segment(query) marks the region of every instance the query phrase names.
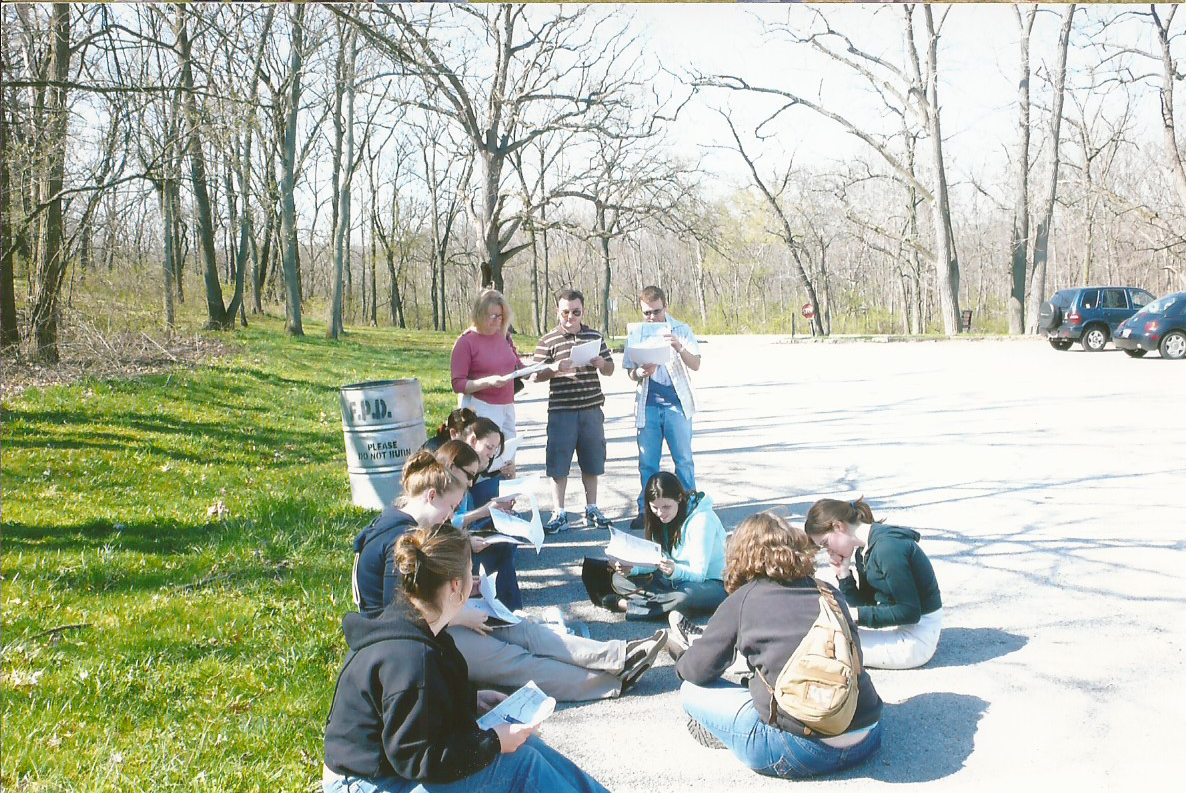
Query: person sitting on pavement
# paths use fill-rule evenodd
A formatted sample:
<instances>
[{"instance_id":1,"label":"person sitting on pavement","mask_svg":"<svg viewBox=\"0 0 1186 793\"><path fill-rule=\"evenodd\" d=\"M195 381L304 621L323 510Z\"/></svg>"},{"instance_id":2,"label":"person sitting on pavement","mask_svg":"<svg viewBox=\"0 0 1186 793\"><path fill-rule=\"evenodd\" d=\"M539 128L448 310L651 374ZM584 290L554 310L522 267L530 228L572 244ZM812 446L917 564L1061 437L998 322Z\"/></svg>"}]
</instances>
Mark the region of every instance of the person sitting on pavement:
<instances>
[{"instance_id":1,"label":"person sitting on pavement","mask_svg":"<svg viewBox=\"0 0 1186 793\"><path fill-rule=\"evenodd\" d=\"M552 366L534 375L538 382L549 382L548 416L545 471L553 484L553 513L543 528L547 535L568 530L569 523L565 505L567 485L574 451L580 466L586 501L584 513L585 528L608 529L611 524L597 505L598 479L604 473L606 454L603 407L605 400L598 377L613 375L614 365L603 336L582 322L585 311L583 293L571 289L560 292L557 303L557 327L542 336L534 352L534 361ZM574 366L571 357L574 346L599 342L598 353L586 365Z\"/></svg>"},{"instance_id":2,"label":"person sitting on pavement","mask_svg":"<svg viewBox=\"0 0 1186 793\"><path fill-rule=\"evenodd\" d=\"M775 681L820 614L821 585L829 589L843 609L843 599L832 586L814 581L815 547L804 533L769 512L744 519L731 536L725 573L725 585L729 595L709 621L702 635L681 655L675 670L683 682L680 690L681 704L689 716L688 729L701 744L714 748L728 748L743 765L763 775L795 779L833 772L864 761L880 748L882 702L863 667L857 677L858 694L855 711L846 729L836 736L821 736L783 710L765 681ZM739 651L751 672L748 681L738 685L720 679ZM846 615L859 657L861 648L852 619Z\"/></svg>"},{"instance_id":3,"label":"person sitting on pavement","mask_svg":"<svg viewBox=\"0 0 1186 793\"><path fill-rule=\"evenodd\" d=\"M450 440L461 440L466 427L479 417L470 408L462 407L451 411L446 420L438 429L435 434L424 443L420 448L426 450L435 452L446 442Z\"/></svg>"},{"instance_id":4,"label":"person sitting on pavement","mask_svg":"<svg viewBox=\"0 0 1186 793\"><path fill-rule=\"evenodd\" d=\"M654 568L634 566L618 561L609 564L613 570L612 590L600 599L602 606L613 611L624 612L627 619L659 619L675 609L685 614L711 614L727 596L722 582L725 563L725 530L714 510L712 500L703 493L686 491L677 476L662 470L649 479L644 490L647 507L645 530L646 539L658 544L663 552L664 559Z\"/></svg>"},{"instance_id":5,"label":"person sitting on pavement","mask_svg":"<svg viewBox=\"0 0 1186 793\"><path fill-rule=\"evenodd\" d=\"M930 561L918 544L921 534L911 529L882 524L874 520L871 508L861 497L851 502L833 499L819 499L809 510L805 525L806 534L819 546L827 550L839 585L855 614L868 667L884 669L908 669L923 666L932 658L938 647L942 625L942 601L937 581Z\"/></svg>"},{"instance_id":6,"label":"person sitting on pavement","mask_svg":"<svg viewBox=\"0 0 1186 793\"><path fill-rule=\"evenodd\" d=\"M523 601L515 565L516 543L499 542L490 543L482 535L471 532L471 546L473 553L474 573L483 572L494 579L497 599L512 610L522 609ZM472 483L476 480L483 467L482 459L472 446L460 440L449 440L436 451L436 458L443 467L460 480ZM462 512L472 501L468 488L459 508L459 512L454 514L452 521L459 529L477 525L492 529L490 509L509 511L514 503L491 501L481 507Z\"/></svg>"},{"instance_id":7,"label":"person sitting on pavement","mask_svg":"<svg viewBox=\"0 0 1186 793\"><path fill-rule=\"evenodd\" d=\"M405 462L402 474L402 494L363 530L354 541L355 560L352 575L353 600L363 614L374 615L382 611L384 604L390 601L397 586L398 572L394 565L393 549L398 538L410 528L430 525L450 519L466 491L463 481L445 469L429 451L419 451Z\"/></svg>"},{"instance_id":8,"label":"person sitting on pavement","mask_svg":"<svg viewBox=\"0 0 1186 793\"><path fill-rule=\"evenodd\" d=\"M465 608L471 587L469 542L464 533L448 523L403 534L393 548L400 580L399 595L374 619L348 613L342 623L350 651L339 674L325 728L322 785L323 793L406 793L429 790L481 793L508 793L538 789L552 793L608 793L607 789L536 736L534 726L504 723L484 730L475 721L507 697L492 690L476 690L471 684L469 666L444 628Z\"/></svg>"}]
</instances>

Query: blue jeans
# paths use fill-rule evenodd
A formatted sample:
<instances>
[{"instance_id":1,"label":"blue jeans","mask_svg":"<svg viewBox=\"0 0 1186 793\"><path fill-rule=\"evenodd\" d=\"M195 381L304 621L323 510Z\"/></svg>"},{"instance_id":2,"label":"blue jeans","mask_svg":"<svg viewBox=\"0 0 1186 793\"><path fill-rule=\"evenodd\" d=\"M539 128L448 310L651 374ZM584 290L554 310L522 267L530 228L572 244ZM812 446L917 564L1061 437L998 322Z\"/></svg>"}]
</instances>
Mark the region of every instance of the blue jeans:
<instances>
[{"instance_id":1,"label":"blue jeans","mask_svg":"<svg viewBox=\"0 0 1186 793\"><path fill-rule=\"evenodd\" d=\"M832 772L860 763L877 751L881 741L881 724L875 724L864 739L849 747L837 748L817 740L801 737L764 722L755 708L748 687L717 681L704 687L684 681L680 689L681 702L686 712L726 745L745 766L763 775L792 779L808 777Z\"/></svg>"},{"instance_id":2,"label":"blue jeans","mask_svg":"<svg viewBox=\"0 0 1186 793\"><path fill-rule=\"evenodd\" d=\"M692 425L679 407L662 407L647 404L645 408L645 426L636 430L641 488L645 489L648 479L659 471L663 444L665 440L675 468L675 473L686 490L695 490L695 476L691 442L692 438ZM639 514L645 514L644 493L640 492L638 500Z\"/></svg>"},{"instance_id":3,"label":"blue jeans","mask_svg":"<svg viewBox=\"0 0 1186 793\"><path fill-rule=\"evenodd\" d=\"M323 782L323 793L571 793L609 793L606 789L565 757L547 745L537 737L533 736L512 754L500 754L494 762L481 771L452 783L418 783L395 777L373 780L357 777L346 777L333 782Z\"/></svg>"},{"instance_id":4,"label":"blue jeans","mask_svg":"<svg viewBox=\"0 0 1186 793\"><path fill-rule=\"evenodd\" d=\"M472 572L476 575L480 568L488 576L493 573L497 574L494 582L496 598L511 611L523 608L522 594L518 583L514 557L517 546L507 543L496 543L472 555Z\"/></svg>"}]
</instances>

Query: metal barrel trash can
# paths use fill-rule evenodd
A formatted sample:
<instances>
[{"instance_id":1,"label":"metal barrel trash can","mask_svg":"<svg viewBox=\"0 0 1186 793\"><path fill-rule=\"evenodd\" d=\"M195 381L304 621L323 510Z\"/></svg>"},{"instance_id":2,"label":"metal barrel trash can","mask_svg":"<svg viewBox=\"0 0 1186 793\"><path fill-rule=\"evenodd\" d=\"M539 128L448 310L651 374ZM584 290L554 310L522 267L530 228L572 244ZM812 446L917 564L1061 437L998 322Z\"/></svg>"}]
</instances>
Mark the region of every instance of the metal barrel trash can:
<instances>
[{"instance_id":1,"label":"metal barrel trash can","mask_svg":"<svg viewBox=\"0 0 1186 793\"><path fill-rule=\"evenodd\" d=\"M345 448L353 503L358 506L382 511L401 491L400 481L404 463L426 442L422 388L416 377L359 383L343 386L340 392Z\"/></svg>"}]
</instances>

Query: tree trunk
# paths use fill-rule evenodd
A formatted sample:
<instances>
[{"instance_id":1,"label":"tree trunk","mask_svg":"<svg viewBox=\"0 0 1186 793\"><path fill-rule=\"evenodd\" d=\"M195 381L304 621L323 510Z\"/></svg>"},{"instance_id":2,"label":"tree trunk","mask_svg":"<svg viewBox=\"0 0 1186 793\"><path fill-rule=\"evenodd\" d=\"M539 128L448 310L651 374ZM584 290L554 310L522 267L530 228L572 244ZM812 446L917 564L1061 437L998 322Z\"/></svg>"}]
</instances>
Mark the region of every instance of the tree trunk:
<instances>
[{"instance_id":1,"label":"tree trunk","mask_svg":"<svg viewBox=\"0 0 1186 793\"><path fill-rule=\"evenodd\" d=\"M51 78L58 84L46 89L47 100L43 143L47 148L47 167L42 200L47 202L44 220L44 244L41 249L32 315L36 358L49 363L57 363L59 359L58 336L60 317L59 299L66 269L64 242L62 193L67 149L68 116L66 83L68 79L72 49L70 44L71 24L70 3L53 3L51 24L53 42L50 69Z\"/></svg>"},{"instance_id":2,"label":"tree trunk","mask_svg":"<svg viewBox=\"0 0 1186 793\"><path fill-rule=\"evenodd\" d=\"M611 287L611 265L609 244L610 240L610 232L606 225L606 210L603 204L599 203L596 206L596 219L598 236L600 244L603 269L602 310L601 332L607 339L609 336L609 306Z\"/></svg>"},{"instance_id":3,"label":"tree trunk","mask_svg":"<svg viewBox=\"0 0 1186 793\"><path fill-rule=\"evenodd\" d=\"M293 336L304 336L301 315L301 294L299 254L294 193L295 177L297 125L300 97L303 56L303 18L305 11L305 4L297 4L290 9L291 35L289 47L291 89L285 118L284 135L281 156L282 177L281 182L281 223L284 248L283 253L283 267L286 301L286 332Z\"/></svg>"},{"instance_id":4,"label":"tree trunk","mask_svg":"<svg viewBox=\"0 0 1186 793\"><path fill-rule=\"evenodd\" d=\"M331 305L331 315L327 330L327 337L338 340L343 330L343 290L350 222L350 188L354 157L354 64L356 53L356 29L351 26L345 29L339 63L339 78L335 91L335 174L339 177L334 181L337 189L335 217L336 221L334 251L334 280ZM341 107L344 98L346 106L343 116Z\"/></svg>"},{"instance_id":5,"label":"tree trunk","mask_svg":"<svg viewBox=\"0 0 1186 793\"><path fill-rule=\"evenodd\" d=\"M1058 47L1058 64L1055 80L1049 139L1052 153L1052 162L1041 216L1036 227L1031 277L1028 293L1027 318L1027 331L1035 335L1038 331L1038 317L1040 306L1045 298L1046 288L1049 237L1052 223L1057 191L1060 160L1060 129L1062 119L1067 55L1072 24L1076 8L1075 4L1070 4L1065 9Z\"/></svg>"},{"instance_id":6,"label":"tree trunk","mask_svg":"<svg viewBox=\"0 0 1186 793\"><path fill-rule=\"evenodd\" d=\"M956 335L960 330L959 287L960 276L958 262L955 253L943 150L938 93L937 56L938 35L935 30L931 6L924 5L923 10L928 38L927 60L926 95L929 107L928 130L931 146L932 166L935 176L934 200L932 204L932 217L935 237L934 244L936 274L944 331L947 335Z\"/></svg>"},{"instance_id":7,"label":"tree trunk","mask_svg":"<svg viewBox=\"0 0 1186 793\"><path fill-rule=\"evenodd\" d=\"M178 7L176 11L175 29L180 60L183 103L187 126L186 145L190 161L195 207L198 222L197 226L199 249L203 259L208 316L207 327L213 329L227 329L233 325L233 314L229 315L224 304L216 261L213 218L208 188L206 163L200 140L200 122L194 92L191 45L184 8Z\"/></svg>"},{"instance_id":8,"label":"tree trunk","mask_svg":"<svg viewBox=\"0 0 1186 793\"><path fill-rule=\"evenodd\" d=\"M15 211L8 159L9 145L9 114L0 108L0 348L7 349L19 345L20 337L15 300L15 277L14 259L17 246L13 239L10 219Z\"/></svg>"},{"instance_id":9,"label":"tree trunk","mask_svg":"<svg viewBox=\"0 0 1186 793\"><path fill-rule=\"evenodd\" d=\"M707 315L704 276L704 257L702 244L700 238L694 238L696 268L697 296L698 306L702 327L707 327Z\"/></svg>"},{"instance_id":10,"label":"tree trunk","mask_svg":"<svg viewBox=\"0 0 1186 793\"><path fill-rule=\"evenodd\" d=\"M1016 167L1015 202L1013 218L1011 243L1010 294L1008 304L1009 334L1018 335L1024 332L1025 296L1027 277L1029 221L1030 75L1030 34L1036 14L1036 6L1028 8L1028 19L1017 5L1013 9L1019 26L1019 60L1020 74L1018 86L1019 114L1018 119L1018 143L1016 153Z\"/></svg>"},{"instance_id":11,"label":"tree trunk","mask_svg":"<svg viewBox=\"0 0 1186 793\"><path fill-rule=\"evenodd\" d=\"M164 244L163 276L165 321L166 327L171 332L175 326L175 315L173 278L175 270L174 259L176 255L174 243L174 232L173 228L176 220L173 214L172 204L164 180L158 186L164 226L163 238Z\"/></svg>"},{"instance_id":12,"label":"tree trunk","mask_svg":"<svg viewBox=\"0 0 1186 793\"><path fill-rule=\"evenodd\" d=\"M1160 95L1160 109L1162 121L1163 137L1167 158L1182 209L1186 211L1186 167L1177 141L1174 110L1174 80L1182 78L1173 60L1170 45L1170 26L1179 6L1173 5L1168 6L1165 21L1163 25L1156 6L1151 4L1150 8L1151 16L1156 26L1163 77Z\"/></svg>"}]
</instances>

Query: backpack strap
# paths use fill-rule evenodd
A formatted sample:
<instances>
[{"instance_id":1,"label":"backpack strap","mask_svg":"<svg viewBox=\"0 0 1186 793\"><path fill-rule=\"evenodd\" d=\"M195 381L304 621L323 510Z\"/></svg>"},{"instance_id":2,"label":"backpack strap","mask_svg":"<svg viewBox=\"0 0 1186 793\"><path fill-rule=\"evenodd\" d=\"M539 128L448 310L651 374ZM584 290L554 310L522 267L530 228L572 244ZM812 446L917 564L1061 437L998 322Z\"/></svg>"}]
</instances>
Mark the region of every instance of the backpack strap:
<instances>
[{"instance_id":1,"label":"backpack strap","mask_svg":"<svg viewBox=\"0 0 1186 793\"><path fill-rule=\"evenodd\" d=\"M854 673L859 676L861 672L861 660L848 621L833 592L817 579L813 579L819 593L821 600L833 614L850 646L850 654L853 659L853 665ZM766 722L770 725L775 725L777 708L776 690L770 684L759 667L755 663L752 667L768 691L770 698L769 716ZM808 727L804 725L803 729L806 735L810 736L813 731ZM834 647L829 647L830 651L835 655ZM737 625L740 629L740 612Z\"/></svg>"},{"instance_id":2,"label":"backpack strap","mask_svg":"<svg viewBox=\"0 0 1186 793\"><path fill-rule=\"evenodd\" d=\"M836 599L833 591L817 579L814 579L816 585L822 599L832 612L850 646L854 672L858 677L862 670L861 657L857 649L855 640L846 615Z\"/></svg>"}]
</instances>

